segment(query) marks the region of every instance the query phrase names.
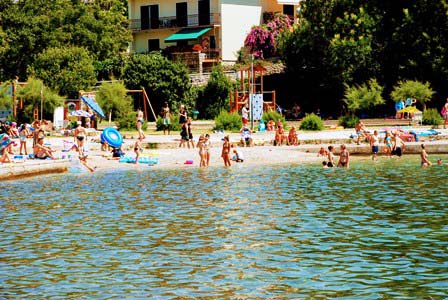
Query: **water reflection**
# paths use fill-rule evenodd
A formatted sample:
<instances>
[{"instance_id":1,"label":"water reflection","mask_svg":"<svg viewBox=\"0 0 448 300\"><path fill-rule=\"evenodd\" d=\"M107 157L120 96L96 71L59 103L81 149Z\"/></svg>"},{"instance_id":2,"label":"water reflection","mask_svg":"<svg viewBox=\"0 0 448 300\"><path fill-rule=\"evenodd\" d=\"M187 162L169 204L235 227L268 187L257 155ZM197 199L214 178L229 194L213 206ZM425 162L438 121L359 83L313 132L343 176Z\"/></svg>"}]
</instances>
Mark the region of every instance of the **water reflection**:
<instances>
[{"instance_id":1,"label":"water reflection","mask_svg":"<svg viewBox=\"0 0 448 300\"><path fill-rule=\"evenodd\" d=\"M41 179L25 180L16 185L2 183L0 207L0 297L16 296L30 298L161 298L239 298L252 299L269 298L408 299L439 299L446 297L448 256L447 194L442 184L448 179L446 168L439 166L425 169L403 162L385 162L356 165L350 170L324 170L314 166L220 168L204 170L184 169L169 171L127 172L105 172L90 176L47 176Z\"/></svg>"}]
</instances>

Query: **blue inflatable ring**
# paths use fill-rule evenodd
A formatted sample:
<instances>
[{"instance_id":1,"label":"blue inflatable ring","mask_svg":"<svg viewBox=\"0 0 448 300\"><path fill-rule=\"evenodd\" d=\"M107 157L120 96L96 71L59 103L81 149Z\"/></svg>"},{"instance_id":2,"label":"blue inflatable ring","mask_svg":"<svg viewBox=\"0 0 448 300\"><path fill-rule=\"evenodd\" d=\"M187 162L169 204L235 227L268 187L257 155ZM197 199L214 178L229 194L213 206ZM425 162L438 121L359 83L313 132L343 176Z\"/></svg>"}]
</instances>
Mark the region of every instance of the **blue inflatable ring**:
<instances>
[{"instance_id":1,"label":"blue inflatable ring","mask_svg":"<svg viewBox=\"0 0 448 300\"><path fill-rule=\"evenodd\" d=\"M104 129L102 134L104 141L108 143L111 146L115 148L119 148L122 144L123 143L123 139L121 135L116 129L109 127L108 127Z\"/></svg>"}]
</instances>

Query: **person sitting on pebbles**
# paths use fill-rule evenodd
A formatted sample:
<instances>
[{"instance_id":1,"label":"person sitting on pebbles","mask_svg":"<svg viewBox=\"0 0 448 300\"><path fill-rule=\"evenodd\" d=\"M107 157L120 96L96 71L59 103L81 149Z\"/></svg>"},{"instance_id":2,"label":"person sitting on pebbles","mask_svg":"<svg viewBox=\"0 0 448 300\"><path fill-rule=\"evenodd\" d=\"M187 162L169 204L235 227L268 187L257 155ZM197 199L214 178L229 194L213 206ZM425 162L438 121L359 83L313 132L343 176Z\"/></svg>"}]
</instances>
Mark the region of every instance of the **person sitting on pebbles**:
<instances>
[{"instance_id":1,"label":"person sitting on pebbles","mask_svg":"<svg viewBox=\"0 0 448 300\"><path fill-rule=\"evenodd\" d=\"M35 146L34 147L34 158L42 159L46 159L49 158L54 159L53 153L56 151L54 150L49 147L44 145L44 138L38 138L38 140Z\"/></svg>"}]
</instances>

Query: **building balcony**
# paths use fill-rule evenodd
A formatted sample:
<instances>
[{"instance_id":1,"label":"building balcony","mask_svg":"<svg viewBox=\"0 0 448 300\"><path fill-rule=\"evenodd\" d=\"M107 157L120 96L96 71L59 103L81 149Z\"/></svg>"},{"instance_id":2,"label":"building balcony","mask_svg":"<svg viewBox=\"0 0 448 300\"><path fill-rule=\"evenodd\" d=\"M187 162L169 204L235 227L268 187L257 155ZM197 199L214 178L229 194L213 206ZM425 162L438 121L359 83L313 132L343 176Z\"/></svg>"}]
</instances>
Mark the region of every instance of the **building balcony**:
<instances>
[{"instance_id":1,"label":"building balcony","mask_svg":"<svg viewBox=\"0 0 448 300\"><path fill-rule=\"evenodd\" d=\"M197 14L193 15L189 15L185 17L177 17L175 16L161 17L157 19L129 19L130 23L129 28L134 32L145 30L164 29L199 26L219 25L221 22L219 13L213 13L208 15L201 15Z\"/></svg>"}]
</instances>

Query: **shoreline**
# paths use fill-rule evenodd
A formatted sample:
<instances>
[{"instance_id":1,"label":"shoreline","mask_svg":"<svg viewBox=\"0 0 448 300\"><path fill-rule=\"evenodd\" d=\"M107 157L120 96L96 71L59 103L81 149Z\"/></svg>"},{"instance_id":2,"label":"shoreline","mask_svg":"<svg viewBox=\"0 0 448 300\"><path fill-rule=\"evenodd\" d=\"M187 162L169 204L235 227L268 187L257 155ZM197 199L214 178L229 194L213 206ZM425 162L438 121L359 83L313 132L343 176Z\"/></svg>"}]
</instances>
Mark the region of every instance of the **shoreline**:
<instances>
[{"instance_id":1,"label":"shoreline","mask_svg":"<svg viewBox=\"0 0 448 300\"><path fill-rule=\"evenodd\" d=\"M297 146L273 146L270 142L273 138L273 133L257 133L253 135L255 146L251 147L242 147L238 145L240 133L229 133L231 142L235 144L237 149L242 151L245 159L243 163L232 162L231 168L235 165L247 166L260 165L272 166L281 165L316 164L320 166L325 158L316 156L320 148L335 145L335 155L338 156L339 146L342 138L346 143L348 150L352 156L361 156L365 157L370 155L370 146L365 143L357 145L350 140L351 130L328 130L317 132L299 132L299 137L304 142ZM183 168L195 168L200 169L198 149L178 148L179 134L175 132L170 135L147 135L143 143L146 147L143 152L143 156L147 154L158 157L158 164L151 166L144 164L121 163L116 160L112 160L110 151L104 152L100 150L101 146L96 136L88 138L88 158L87 162L90 167L96 167L95 172L114 169L119 170L136 170L144 168L163 169L169 170ZM50 173L65 173L70 172L71 162L67 158L54 160L28 160L14 163L0 164L0 180L13 180ZM425 143L427 151L430 156L437 154L448 154L448 146L447 131L443 129L443 133L435 138L425 138L418 142L407 143L405 155L420 153L420 144ZM224 167L221 153L223 133L211 133L212 142L210 167ZM62 152L66 145L72 141L73 137L46 137L46 143L56 150L58 157L67 156L77 157L77 151ZM133 153L134 138L126 138L121 149L128 154ZM380 145L380 157L384 156L382 153L383 145ZM183 164L188 160L192 160L194 164ZM85 172L89 172L86 167L82 166ZM14 152L18 153L18 148L14 148ZM33 143L28 139L28 145Z\"/></svg>"}]
</instances>

